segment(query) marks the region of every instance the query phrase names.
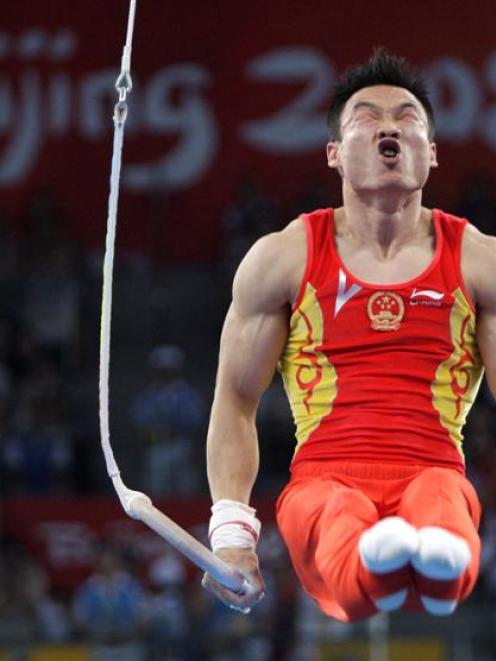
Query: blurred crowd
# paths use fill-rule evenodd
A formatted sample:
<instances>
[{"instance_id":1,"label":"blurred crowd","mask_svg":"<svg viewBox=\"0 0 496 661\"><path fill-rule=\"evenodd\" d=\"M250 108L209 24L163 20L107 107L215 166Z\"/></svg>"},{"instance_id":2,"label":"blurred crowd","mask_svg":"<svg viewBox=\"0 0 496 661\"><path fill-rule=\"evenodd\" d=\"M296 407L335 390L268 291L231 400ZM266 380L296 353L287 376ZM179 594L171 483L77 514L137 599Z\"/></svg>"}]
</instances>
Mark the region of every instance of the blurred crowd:
<instances>
[{"instance_id":1,"label":"blurred crowd","mask_svg":"<svg viewBox=\"0 0 496 661\"><path fill-rule=\"evenodd\" d=\"M155 559L144 576L132 553L103 545L96 550L94 570L72 593L52 587L46 572L35 558L17 545L11 544L4 547L0 588L0 640L2 644L15 644L39 641L61 643L84 641L99 660L118 659L122 661L154 660L241 659L287 659L295 638L296 610L298 602L296 582L279 541L271 535L271 550L266 542L261 551L268 594L248 618L228 609L200 588L200 575L188 576L185 560L174 551L167 549Z\"/></svg>"},{"instance_id":2,"label":"blurred crowd","mask_svg":"<svg viewBox=\"0 0 496 661\"><path fill-rule=\"evenodd\" d=\"M0 488L3 498L101 493L109 489L99 446L96 391L97 383L101 253L83 254L51 192L43 189L31 197L21 218L14 219L0 213ZM199 576L190 577L181 557L166 551L151 564L145 577L129 548L126 552L104 544L96 550L93 573L70 593L53 584L39 559L15 540L3 540L0 568L0 645L32 640L89 641L98 659L140 659L303 659L302 644L323 624L312 603L301 594L276 531L267 535L261 551L268 596L248 618L235 614L210 598L199 586ZM216 344L205 359L203 344L218 336L230 295L230 281L240 259L259 236L279 228L302 211L329 206L329 190L318 180L298 197L290 208L283 208L254 180L243 181L221 216L218 260L207 273L217 292L209 301L205 332L190 329L193 311L186 295L188 268L181 266L185 309L175 312L175 320L157 329L157 321L167 317L172 294L161 283L161 265L149 264L143 256L126 255L116 263L116 284L128 282L129 300L119 301L115 349L121 371L116 379L115 424L123 440L118 455L138 486L154 496L188 498L208 494L204 461L204 442L215 373ZM479 603L496 602L496 408L485 384L466 427L467 472L484 504L482 574L472 601ZM285 482L293 447L293 427L284 393L277 377L262 400L258 420L262 451L258 492L274 496ZM496 235L496 196L490 179L474 173L460 193L459 205L450 211L467 217L484 232ZM141 279L153 294L142 304L163 312L150 317L153 328L139 336L141 313L133 304L132 286ZM344 636L338 623L327 622L327 635Z\"/></svg>"}]
</instances>

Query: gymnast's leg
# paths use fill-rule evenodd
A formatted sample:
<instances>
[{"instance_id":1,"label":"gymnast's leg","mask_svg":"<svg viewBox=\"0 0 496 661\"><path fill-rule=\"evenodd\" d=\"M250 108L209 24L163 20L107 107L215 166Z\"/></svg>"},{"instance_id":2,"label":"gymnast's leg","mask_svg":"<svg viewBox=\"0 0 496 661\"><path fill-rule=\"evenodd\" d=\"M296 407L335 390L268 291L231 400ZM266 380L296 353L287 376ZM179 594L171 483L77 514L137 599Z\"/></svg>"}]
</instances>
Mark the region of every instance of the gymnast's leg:
<instances>
[{"instance_id":1,"label":"gymnast's leg","mask_svg":"<svg viewBox=\"0 0 496 661\"><path fill-rule=\"evenodd\" d=\"M383 598L404 599L411 576L409 566L401 566L381 575L373 575L362 564L358 550L358 543L362 533L378 521L378 512L372 500L359 490L348 487L332 479L324 478L297 480L287 486L279 500L277 517L280 530L287 545L295 569L306 591L315 598L324 612L343 621L353 621L370 616L377 612Z\"/></svg>"},{"instance_id":2,"label":"gymnast's leg","mask_svg":"<svg viewBox=\"0 0 496 661\"><path fill-rule=\"evenodd\" d=\"M479 572L480 539L477 531L480 519L480 505L474 489L467 479L454 470L441 468L426 468L411 482L402 496L397 514L418 529L418 547L411 559L416 590L424 609L436 615L448 615L454 611L458 603L468 597L474 586Z\"/></svg>"}]
</instances>

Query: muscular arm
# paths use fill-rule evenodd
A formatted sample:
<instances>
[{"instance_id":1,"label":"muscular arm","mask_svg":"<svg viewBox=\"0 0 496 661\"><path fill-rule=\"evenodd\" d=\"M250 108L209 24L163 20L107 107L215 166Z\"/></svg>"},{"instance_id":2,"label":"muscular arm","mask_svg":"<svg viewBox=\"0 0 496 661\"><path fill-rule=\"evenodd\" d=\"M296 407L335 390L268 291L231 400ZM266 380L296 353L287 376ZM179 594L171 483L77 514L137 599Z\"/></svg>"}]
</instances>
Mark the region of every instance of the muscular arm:
<instances>
[{"instance_id":1,"label":"muscular arm","mask_svg":"<svg viewBox=\"0 0 496 661\"><path fill-rule=\"evenodd\" d=\"M306 248L303 225L300 221L294 221L283 231L263 238L253 246L238 269L233 286L233 300L227 315L222 333L216 387L207 440L207 471L213 502L224 499L248 503L258 471L258 441L255 423L257 407L261 396L272 380L276 365L287 340L290 303L294 301L304 271ZM237 595L217 582L206 573L201 584L231 608L249 609L263 597L264 585L259 569L257 556L252 548L219 548L217 555L231 565L245 577L250 588Z\"/></svg>"},{"instance_id":2,"label":"muscular arm","mask_svg":"<svg viewBox=\"0 0 496 661\"><path fill-rule=\"evenodd\" d=\"M477 306L477 339L486 372L487 381L492 394L496 399L496 237L487 236L471 228L467 231L467 239L464 246L464 272L468 271L471 286Z\"/></svg>"},{"instance_id":3,"label":"muscular arm","mask_svg":"<svg viewBox=\"0 0 496 661\"><path fill-rule=\"evenodd\" d=\"M207 471L213 501L226 498L247 503L258 471L258 444L255 423L256 412L261 395L271 382L277 362L286 342L288 330L289 307L296 255L287 252L291 245L282 232L265 237L256 244L243 261L236 275L233 288L233 300L227 315L222 333L216 387L207 441Z\"/></svg>"}]
</instances>

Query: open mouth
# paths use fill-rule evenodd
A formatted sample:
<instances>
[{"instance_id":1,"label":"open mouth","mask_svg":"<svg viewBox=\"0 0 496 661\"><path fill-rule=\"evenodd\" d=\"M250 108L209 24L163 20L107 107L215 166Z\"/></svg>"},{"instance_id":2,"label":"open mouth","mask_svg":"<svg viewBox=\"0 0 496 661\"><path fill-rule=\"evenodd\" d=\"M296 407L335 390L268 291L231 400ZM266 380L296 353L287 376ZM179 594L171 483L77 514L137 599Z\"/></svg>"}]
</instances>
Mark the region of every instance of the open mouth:
<instances>
[{"instance_id":1,"label":"open mouth","mask_svg":"<svg viewBox=\"0 0 496 661\"><path fill-rule=\"evenodd\" d=\"M386 159L395 160L399 157L401 150L399 141L393 138L382 138L378 144L378 148L380 155L384 156Z\"/></svg>"}]
</instances>

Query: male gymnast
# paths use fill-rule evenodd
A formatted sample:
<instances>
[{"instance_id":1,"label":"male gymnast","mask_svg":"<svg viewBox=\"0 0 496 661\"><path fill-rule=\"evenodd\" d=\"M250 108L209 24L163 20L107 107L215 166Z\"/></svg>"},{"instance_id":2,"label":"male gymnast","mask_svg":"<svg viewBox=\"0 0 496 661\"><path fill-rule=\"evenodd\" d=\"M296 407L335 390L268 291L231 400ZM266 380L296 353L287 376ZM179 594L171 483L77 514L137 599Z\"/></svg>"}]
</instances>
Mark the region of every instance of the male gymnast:
<instances>
[{"instance_id":1,"label":"male gymnast","mask_svg":"<svg viewBox=\"0 0 496 661\"><path fill-rule=\"evenodd\" d=\"M465 476L462 428L485 369L490 390L496 397L496 238L484 235L464 219L422 205L422 191L431 169L437 166L433 113L423 80L405 60L378 49L367 63L347 70L338 81L328 115L327 163L341 176L343 206L300 215L284 229L259 239L247 254L235 276L232 301L222 333L217 381L207 444L208 476L213 502L210 535L213 552L244 575L251 587L237 594L219 585L207 573L202 584L232 608L247 612L264 594L256 553L260 524L248 502L258 469L258 445L255 419L258 401L279 367L296 425L297 442L289 481L277 501L277 520L298 578L325 614L347 622L398 609L448 616L471 592L477 579L480 552L478 496Z\"/></svg>"}]
</instances>

